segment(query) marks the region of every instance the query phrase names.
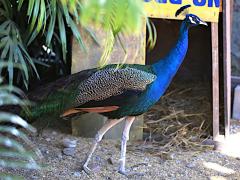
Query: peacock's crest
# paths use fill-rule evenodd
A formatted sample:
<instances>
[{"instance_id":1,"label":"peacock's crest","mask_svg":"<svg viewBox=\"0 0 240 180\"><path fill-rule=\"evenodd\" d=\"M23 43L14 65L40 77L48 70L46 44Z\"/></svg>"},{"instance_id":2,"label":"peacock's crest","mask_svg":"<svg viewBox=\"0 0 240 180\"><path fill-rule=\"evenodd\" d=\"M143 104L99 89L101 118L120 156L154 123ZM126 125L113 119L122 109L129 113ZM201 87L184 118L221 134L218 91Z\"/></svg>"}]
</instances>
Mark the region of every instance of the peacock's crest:
<instances>
[{"instance_id":1,"label":"peacock's crest","mask_svg":"<svg viewBox=\"0 0 240 180\"><path fill-rule=\"evenodd\" d=\"M192 6L190 5L187 5L183 6L176 11L175 16L176 17L180 15L181 14L186 11L186 9L190 8Z\"/></svg>"}]
</instances>

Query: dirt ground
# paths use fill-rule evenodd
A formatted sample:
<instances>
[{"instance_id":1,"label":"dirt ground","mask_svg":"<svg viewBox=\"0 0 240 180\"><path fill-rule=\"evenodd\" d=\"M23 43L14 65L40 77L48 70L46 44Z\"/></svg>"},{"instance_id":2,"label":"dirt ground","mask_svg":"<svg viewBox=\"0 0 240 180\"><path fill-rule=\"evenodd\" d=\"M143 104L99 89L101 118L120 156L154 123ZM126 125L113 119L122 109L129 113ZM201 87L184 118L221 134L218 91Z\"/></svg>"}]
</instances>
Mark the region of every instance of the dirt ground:
<instances>
[{"instance_id":1,"label":"dirt ground","mask_svg":"<svg viewBox=\"0 0 240 180\"><path fill-rule=\"evenodd\" d=\"M146 179L207 179L218 180L227 179L240 179L240 159L237 157L233 157L222 154L218 152L212 151L201 152L197 151L185 151L179 150L172 152L167 157L153 155L149 153L139 151L133 151L131 148L127 153L127 167L132 167L133 170L145 173L145 176L139 176L125 177L117 172L118 164L118 159L120 155L120 150L119 141L109 140L103 140L96 152L95 155L90 164L95 170L95 173L89 176L84 172L81 171L81 166L89 149L92 139L75 137L49 129L43 131L42 135L40 137L32 136L33 143L39 148L43 156L42 160L43 167L42 171L8 170L10 172L19 174L30 180L35 179L52 180L57 179L61 180L84 179ZM75 153L71 156L63 155L63 139L66 138L77 140L77 145ZM141 146L142 142L129 142L130 146Z\"/></svg>"},{"instance_id":2,"label":"dirt ground","mask_svg":"<svg viewBox=\"0 0 240 180\"><path fill-rule=\"evenodd\" d=\"M63 180L86 179L104 180L133 179L187 180L191 179L202 180L206 179L215 180L240 180L240 121L232 121L231 132L232 134L228 141L228 149L224 148L224 153L217 152L212 150L213 148L209 130L211 119L209 115L211 105L208 96L210 93L206 86L200 84L195 86L191 85L170 89L157 105L144 115L145 126L144 139L149 141L128 142L127 151L127 167L132 170L144 173L144 176L137 176L127 177L117 172L119 163L120 151L120 140L105 140L99 145L89 166L95 170L95 173L88 175L80 169L93 140L91 139L71 136L71 128L70 121L65 121L57 118L57 121L52 121L50 116L41 119L40 124L34 123L34 127L45 127L40 135L36 136L31 135L30 137L35 147L39 148L43 156L39 161L43 167L41 171L29 170L0 169L0 171L6 171L24 176L28 180L36 179L45 180ZM72 152L64 152L64 148L63 143L65 138L77 141L76 146ZM43 119L50 123L46 123ZM209 140L205 141L206 137Z\"/></svg>"}]
</instances>

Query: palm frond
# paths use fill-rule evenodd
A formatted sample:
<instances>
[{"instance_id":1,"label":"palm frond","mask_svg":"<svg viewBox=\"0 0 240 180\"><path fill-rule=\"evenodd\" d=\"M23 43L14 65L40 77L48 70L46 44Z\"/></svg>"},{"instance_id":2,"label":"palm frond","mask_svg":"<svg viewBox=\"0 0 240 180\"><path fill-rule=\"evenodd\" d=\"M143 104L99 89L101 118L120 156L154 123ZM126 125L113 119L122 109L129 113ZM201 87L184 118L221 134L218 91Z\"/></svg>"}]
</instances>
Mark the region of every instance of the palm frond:
<instances>
[{"instance_id":1,"label":"palm frond","mask_svg":"<svg viewBox=\"0 0 240 180\"><path fill-rule=\"evenodd\" d=\"M42 168L38 164L36 160L35 160L37 156L40 156L40 152L37 150L29 150L29 148L32 148L32 144L26 133L16 127L21 127L27 131L35 133L36 129L30 125L23 119L17 115L5 112L0 112L0 135L1 133L0 140L0 167L4 170L10 168L38 169ZM25 100L21 99L25 97L24 93L19 89L14 87L11 85L1 85L2 81L0 81L0 106L12 105L25 106L30 103ZM22 179L21 177L12 175L13 174L9 174L2 172L4 173L0 173L0 179ZM9 62L0 62L0 67L8 67Z\"/></svg>"},{"instance_id":2,"label":"palm frond","mask_svg":"<svg viewBox=\"0 0 240 180\"><path fill-rule=\"evenodd\" d=\"M110 57L111 53L112 52L115 40L115 38L113 33L110 29L107 33L107 37L104 44L104 49L101 57L98 63L98 67L101 68L102 68L108 64L108 61Z\"/></svg>"},{"instance_id":3,"label":"palm frond","mask_svg":"<svg viewBox=\"0 0 240 180\"><path fill-rule=\"evenodd\" d=\"M11 174L4 173L0 173L0 177L4 180L24 180L24 178L23 177L15 176Z\"/></svg>"},{"instance_id":4,"label":"palm frond","mask_svg":"<svg viewBox=\"0 0 240 180\"><path fill-rule=\"evenodd\" d=\"M25 148L22 144L24 142L30 146L31 146L31 142L25 133L24 134L21 130L9 125L7 126L3 124L4 125L0 125L0 133L5 135L0 137L0 167L5 168L16 168L35 169L39 169L41 168L36 161L35 158L40 153L37 151L30 151ZM36 132L35 128L30 125L25 121L23 119L16 115L4 112L0 112L0 123L11 123L12 125L16 125L20 126L25 129L32 132ZM6 178L6 176L13 177L15 176L3 173L1 174L0 175L0 179L2 178ZM14 139L14 136L18 138L19 139L18 141ZM0 101L2 100L0 96ZM19 141L22 140L22 142Z\"/></svg>"},{"instance_id":5,"label":"palm frond","mask_svg":"<svg viewBox=\"0 0 240 180\"><path fill-rule=\"evenodd\" d=\"M119 33L127 35L131 34L139 35L141 31L142 31L144 27L142 27L144 19L147 19L147 27L150 35L147 44L150 49L155 45L156 41L156 31L155 27L151 25L145 14L144 10L143 1L135 0L121 0L121 3L117 0L107 0L103 1L95 0L84 0L82 3L81 15L79 19L82 24L87 27L89 24L93 24L102 28L107 32L107 38L104 45L104 50L101 58L99 62L99 66L101 67L105 66L108 62L111 53ZM125 63L122 59L120 63ZM124 52L126 52L122 46ZM127 54L124 56L127 57ZM113 33L109 33L110 31Z\"/></svg>"},{"instance_id":6,"label":"palm frond","mask_svg":"<svg viewBox=\"0 0 240 180\"><path fill-rule=\"evenodd\" d=\"M0 167L7 168L15 168L36 169L40 169L40 167L36 161L35 158L39 153L38 151L30 151L25 148L22 144L24 142L31 146L31 142L25 133L24 133L20 130L12 126L1 125L0 128L0 133L5 135L0 137L0 146L1 144L0 153ZM6 122L14 125L18 125L32 132L36 132L35 128L28 124L28 123L18 116L13 114L2 112L0 112L0 123ZM6 174L0 174L0 178L4 178ZM16 136L19 140L18 141L16 141L13 136ZM20 140L22 140L22 142L18 142ZM8 135L12 135L11 137Z\"/></svg>"},{"instance_id":7,"label":"palm frond","mask_svg":"<svg viewBox=\"0 0 240 180\"><path fill-rule=\"evenodd\" d=\"M154 45L155 46L157 39L157 34L155 26L148 18L146 22L149 35L149 38L147 40L147 46L150 50L153 49Z\"/></svg>"},{"instance_id":8,"label":"palm frond","mask_svg":"<svg viewBox=\"0 0 240 180\"><path fill-rule=\"evenodd\" d=\"M66 46L67 32L67 26L76 38L81 48L85 50L85 45L82 37L77 27L79 21L87 31L89 24L93 24L101 27L107 32L111 31L114 36L114 41L115 43L115 38L119 32L126 34L139 34L142 29L143 18L146 18L144 11L143 1L135 0L123 0L120 2L117 0L107 0L103 1L95 0L50 0L52 1L45 0L45 4L42 0L30 0L25 2L28 4L28 10L27 14L31 25L30 28L31 33L30 34L28 43L29 45L42 30L46 37L47 46L51 46L51 42L54 32L57 30L62 48L63 59L66 60L66 56L67 50ZM110 36L106 41L104 53L101 58L100 64L107 61L107 59L113 48L114 42L111 47L109 42L113 41ZM150 48L154 43L154 36L149 36ZM89 31L89 35L97 42L96 36ZM24 5L23 0L19 1L19 8ZM155 35L154 30L151 34ZM147 26L151 29L151 26Z\"/></svg>"},{"instance_id":9,"label":"palm frond","mask_svg":"<svg viewBox=\"0 0 240 180\"><path fill-rule=\"evenodd\" d=\"M6 20L5 22L0 25L0 55L1 61L6 62L7 62L7 66L6 68L8 72L8 77L10 85L13 85L14 77L14 73L15 67L17 67L21 68L21 75L23 80L26 87L27 88L29 77L28 73L29 69L27 68L32 67L38 77L38 74L33 61L29 55L26 49L23 44L21 37L21 35L15 23L11 20ZM0 66L0 72L2 73L4 66Z\"/></svg>"},{"instance_id":10,"label":"palm frond","mask_svg":"<svg viewBox=\"0 0 240 180\"><path fill-rule=\"evenodd\" d=\"M114 34L114 35L121 31L121 32L126 33L139 33L141 30L142 22L142 18L146 17L144 12L143 5L143 1L135 0L123 0L120 2L117 0L107 0L103 1L95 0L90 0L92 1L85 0L82 4L81 15L79 20L80 20L82 24L86 26L90 24L94 24L98 25L102 27L106 30L112 30Z\"/></svg>"},{"instance_id":11,"label":"palm frond","mask_svg":"<svg viewBox=\"0 0 240 180\"><path fill-rule=\"evenodd\" d=\"M64 0L50 0L52 1L44 0L31 0L27 1L22 0L19 3L18 9L22 9L24 2L26 2L28 6L27 14L29 21L30 25L29 30L29 34L27 44L30 45L37 36L41 32L46 35L46 42L47 46L51 46L51 42L53 37L54 32L58 32L60 43L62 47L62 51L63 59L66 60L67 48L67 28L69 28L78 41L81 47L85 50L85 46L83 42L82 38L77 28L77 24L74 19L78 18L80 11L80 4L78 0L72 0L68 2Z\"/></svg>"},{"instance_id":12,"label":"palm frond","mask_svg":"<svg viewBox=\"0 0 240 180\"><path fill-rule=\"evenodd\" d=\"M13 11L11 7L12 6L10 1L0 0L0 4L3 6L0 6L1 16L3 16L8 19L11 19L13 15Z\"/></svg>"}]
</instances>

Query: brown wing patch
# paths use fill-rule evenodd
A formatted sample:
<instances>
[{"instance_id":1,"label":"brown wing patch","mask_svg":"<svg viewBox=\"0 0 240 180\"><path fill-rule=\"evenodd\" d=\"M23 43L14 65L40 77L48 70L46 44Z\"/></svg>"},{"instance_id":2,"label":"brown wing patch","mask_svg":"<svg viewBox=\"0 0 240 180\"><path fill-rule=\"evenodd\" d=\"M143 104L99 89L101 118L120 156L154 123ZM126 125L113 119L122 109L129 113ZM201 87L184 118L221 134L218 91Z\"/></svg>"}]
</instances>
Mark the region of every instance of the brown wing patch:
<instances>
[{"instance_id":1,"label":"brown wing patch","mask_svg":"<svg viewBox=\"0 0 240 180\"><path fill-rule=\"evenodd\" d=\"M81 110L73 109L69 109L65 111L64 112L61 116L60 114L60 117L64 117L74 114L82 112Z\"/></svg>"},{"instance_id":2,"label":"brown wing patch","mask_svg":"<svg viewBox=\"0 0 240 180\"><path fill-rule=\"evenodd\" d=\"M77 110L81 110L83 112L92 112L101 113L114 111L120 108L117 106L107 106L105 107L99 107L85 108L77 108Z\"/></svg>"},{"instance_id":3,"label":"brown wing patch","mask_svg":"<svg viewBox=\"0 0 240 180\"><path fill-rule=\"evenodd\" d=\"M75 108L66 110L61 116L62 117L63 117L77 113L83 112L87 112L91 113L89 112L101 113L114 111L120 108L117 106L107 106L105 107L100 107L84 108Z\"/></svg>"}]
</instances>

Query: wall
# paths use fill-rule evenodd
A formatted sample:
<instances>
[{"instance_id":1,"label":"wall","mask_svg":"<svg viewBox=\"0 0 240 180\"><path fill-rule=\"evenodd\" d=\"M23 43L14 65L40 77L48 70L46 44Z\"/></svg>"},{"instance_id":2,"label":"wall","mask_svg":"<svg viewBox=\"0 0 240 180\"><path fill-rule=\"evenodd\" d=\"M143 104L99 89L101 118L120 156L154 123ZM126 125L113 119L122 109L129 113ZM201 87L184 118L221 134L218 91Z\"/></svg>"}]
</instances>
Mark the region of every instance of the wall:
<instances>
[{"instance_id":1,"label":"wall","mask_svg":"<svg viewBox=\"0 0 240 180\"><path fill-rule=\"evenodd\" d=\"M73 41L72 56L72 66L71 71L72 73L76 73L83 70L98 67L98 63L100 59L103 52L104 47L107 35L108 34L101 29L94 28L96 29L92 29L96 36L100 45L97 45L89 35L80 27L79 26L79 31L81 32L84 42L86 46L87 52L85 52L80 48L78 43L75 38ZM145 34L145 28L144 28L140 36L136 37L137 36L125 36L121 35L121 40L127 53L127 57L121 45L117 39L116 42L114 46L113 51L108 62L112 64L122 62L126 57L125 62L125 63L134 64L132 63L144 64L145 50L144 52L145 46L144 42Z\"/></svg>"}]
</instances>

